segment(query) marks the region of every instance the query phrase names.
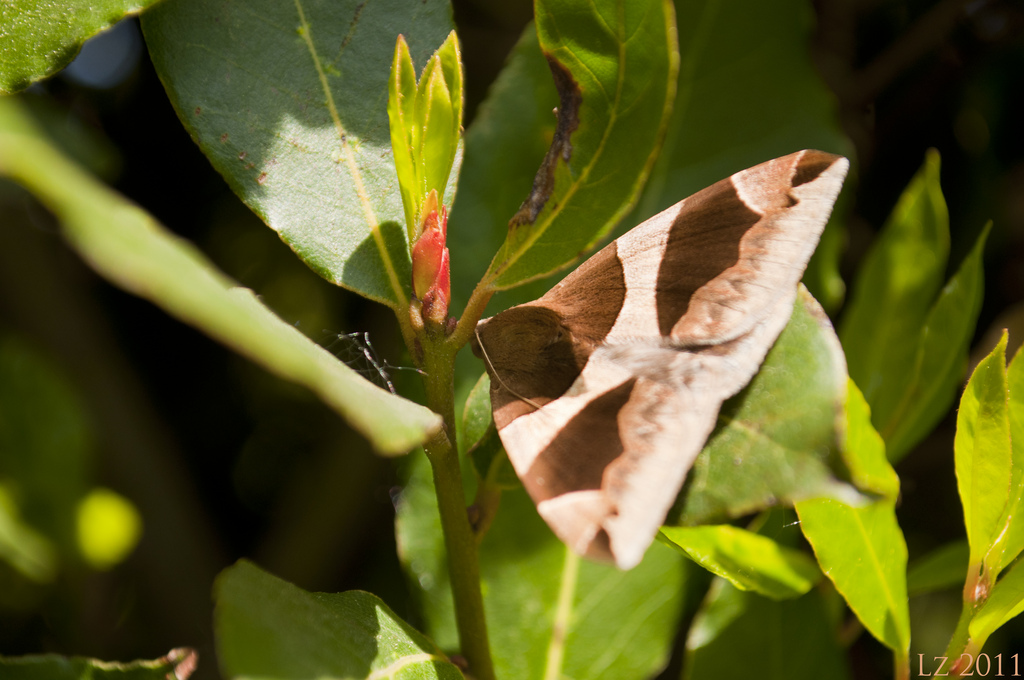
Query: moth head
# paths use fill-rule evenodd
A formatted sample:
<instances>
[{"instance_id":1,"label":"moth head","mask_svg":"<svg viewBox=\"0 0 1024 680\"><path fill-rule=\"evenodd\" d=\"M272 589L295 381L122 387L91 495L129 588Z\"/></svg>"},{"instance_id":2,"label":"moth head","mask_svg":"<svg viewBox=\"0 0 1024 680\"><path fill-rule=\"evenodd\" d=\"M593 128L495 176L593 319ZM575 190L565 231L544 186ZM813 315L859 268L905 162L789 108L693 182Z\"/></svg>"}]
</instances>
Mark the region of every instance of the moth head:
<instances>
[{"instance_id":1,"label":"moth head","mask_svg":"<svg viewBox=\"0 0 1024 680\"><path fill-rule=\"evenodd\" d=\"M479 323L472 344L473 353L484 361L491 379L492 403L495 413L495 421L499 429L515 418L561 396L572 385L587 359L559 313L541 304L526 304L512 308Z\"/></svg>"}]
</instances>

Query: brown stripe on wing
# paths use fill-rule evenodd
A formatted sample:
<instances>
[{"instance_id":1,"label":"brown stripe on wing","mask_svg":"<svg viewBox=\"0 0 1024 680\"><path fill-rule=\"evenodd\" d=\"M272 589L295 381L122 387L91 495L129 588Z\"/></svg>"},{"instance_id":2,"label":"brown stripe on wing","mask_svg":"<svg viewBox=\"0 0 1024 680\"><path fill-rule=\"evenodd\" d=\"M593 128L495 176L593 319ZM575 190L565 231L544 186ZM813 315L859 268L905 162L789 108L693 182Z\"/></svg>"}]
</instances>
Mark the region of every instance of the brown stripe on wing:
<instances>
[{"instance_id":1,"label":"brown stripe on wing","mask_svg":"<svg viewBox=\"0 0 1024 680\"><path fill-rule=\"evenodd\" d=\"M724 183L734 188L730 192L717 184L694 197L698 198L715 189L721 212L751 214L759 219L747 220L745 230L737 236L735 226L727 226L716 232L705 228L702 232L710 242L704 246L711 255L702 252L673 255L683 261L708 257L721 266L728 264L725 256L715 256L722 250L738 257L694 292L685 311L671 326L671 338L684 346L720 343L748 332L763 320L780 296L791 296L804 271L825 226L842 174L822 175L842 159L820 152L799 152L735 174ZM681 218L693 210L688 199L670 234L669 251L676 244L689 249L688 235L676 235L691 228L692 220ZM818 182L824 182L821 188L810 186Z\"/></svg>"},{"instance_id":2,"label":"brown stripe on wing","mask_svg":"<svg viewBox=\"0 0 1024 680\"><path fill-rule=\"evenodd\" d=\"M588 357L593 347L601 343L614 325L625 299L626 283L622 263L618 255L616 242L612 242L590 258L542 297L538 303L549 307L558 312L575 340L586 345Z\"/></svg>"},{"instance_id":3,"label":"brown stripe on wing","mask_svg":"<svg viewBox=\"0 0 1024 680\"><path fill-rule=\"evenodd\" d=\"M594 349L601 344L614 324L625 297L625 280L622 266L614 241L597 253L539 300L514 307L479 323L473 343L474 354L486 360L491 380L491 394L495 423L500 430L513 420L563 395L575 381Z\"/></svg>"},{"instance_id":4,"label":"brown stripe on wing","mask_svg":"<svg viewBox=\"0 0 1024 680\"><path fill-rule=\"evenodd\" d=\"M693 294L739 262L741 237L762 217L746 206L737 196L735 188L728 179L717 183L686 200L671 227L659 270L655 289L658 324L662 336L669 336L677 323L688 311Z\"/></svg>"},{"instance_id":5,"label":"brown stripe on wing","mask_svg":"<svg viewBox=\"0 0 1024 680\"><path fill-rule=\"evenodd\" d=\"M601 489L605 469L623 455L623 444L619 429L619 413L628 402L636 380L634 379L621 384L589 402L563 427L552 441L536 458L525 475L520 477L535 503L570 492Z\"/></svg>"},{"instance_id":6,"label":"brown stripe on wing","mask_svg":"<svg viewBox=\"0 0 1024 680\"><path fill-rule=\"evenodd\" d=\"M815 150L807 150L802 153L793 175L792 186L796 187L812 181L816 179L829 168L836 163L839 157L835 155Z\"/></svg>"}]
</instances>

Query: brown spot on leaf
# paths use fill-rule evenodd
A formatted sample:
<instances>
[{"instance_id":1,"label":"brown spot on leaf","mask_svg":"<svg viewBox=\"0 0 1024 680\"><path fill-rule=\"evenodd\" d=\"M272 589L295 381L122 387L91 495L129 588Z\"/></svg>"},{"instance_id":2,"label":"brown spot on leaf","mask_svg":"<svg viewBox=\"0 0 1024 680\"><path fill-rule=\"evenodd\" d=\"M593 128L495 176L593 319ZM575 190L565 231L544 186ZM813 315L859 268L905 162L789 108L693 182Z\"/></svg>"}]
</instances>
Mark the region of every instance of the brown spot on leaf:
<instances>
[{"instance_id":1,"label":"brown spot on leaf","mask_svg":"<svg viewBox=\"0 0 1024 680\"><path fill-rule=\"evenodd\" d=\"M509 223L510 230L524 224L533 224L553 192L555 171L560 156L568 164L573 152L570 137L579 125L578 113L582 98L580 88L566 67L549 55L547 59L559 94L560 102L557 112L558 120L552 143L535 177L531 192Z\"/></svg>"},{"instance_id":2,"label":"brown spot on leaf","mask_svg":"<svg viewBox=\"0 0 1024 680\"><path fill-rule=\"evenodd\" d=\"M220 142L225 144L228 140L229 136L229 134L225 132L220 137Z\"/></svg>"},{"instance_id":3,"label":"brown spot on leaf","mask_svg":"<svg viewBox=\"0 0 1024 680\"><path fill-rule=\"evenodd\" d=\"M238 157L239 160L244 160L247 156L247 152L243 150L244 151L239 152Z\"/></svg>"},{"instance_id":4,"label":"brown spot on leaf","mask_svg":"<svg viewBox=\"0 0 1024 680\"><path fill-rule=\"evenodd\" d=\"M194 115L198 116L199 115L201 114L201 107L197 106L194 110Z\"/></svg>"},{"instance_id":5,"label":"brown spot on leaf","mask_svg":"<svg viewBox=\"0 0 1024 680\"><path fill-rule=\"evenodd\" d=\"M257 179L257 183L261 185L265 182L267 177L267 173L266 172L262 172L258 177Z\"/></svg>"}]
</instances>

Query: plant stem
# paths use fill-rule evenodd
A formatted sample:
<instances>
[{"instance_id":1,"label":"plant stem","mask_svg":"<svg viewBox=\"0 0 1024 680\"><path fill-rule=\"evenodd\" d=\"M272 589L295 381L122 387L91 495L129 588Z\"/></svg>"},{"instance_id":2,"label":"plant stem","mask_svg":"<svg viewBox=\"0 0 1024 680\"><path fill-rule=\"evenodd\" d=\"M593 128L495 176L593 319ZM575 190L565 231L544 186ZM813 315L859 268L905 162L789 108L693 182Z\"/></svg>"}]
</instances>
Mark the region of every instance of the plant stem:
<instances>
[{"instance_id":1,"label":"plant stem","mask_svg":"<svg viewBox=\"0 0 1024 680\"><path fill-rule=\"evenodd\" d=\"M495 290L481 282L475 288L455 329L447 342L450 350L455 352L468 342L475 330L477 324Z\"/></svg>"},{"instance_id":2,"label":"plant stem","mask_svg":"<svg viewBox=\"0 0 1024 680\"><path fill-rule=\"evenodd\" d=\"M441 338L433 341L428 336L424 354L425 382L428 407L443 417L444 426L424 447L431 463L446 548L461 650L475 680L495 680L491 658L481 590L477 546L467 513L459 458L455 437L454 400L454 361L457 347Z\"/></svg>"}]
</instances>

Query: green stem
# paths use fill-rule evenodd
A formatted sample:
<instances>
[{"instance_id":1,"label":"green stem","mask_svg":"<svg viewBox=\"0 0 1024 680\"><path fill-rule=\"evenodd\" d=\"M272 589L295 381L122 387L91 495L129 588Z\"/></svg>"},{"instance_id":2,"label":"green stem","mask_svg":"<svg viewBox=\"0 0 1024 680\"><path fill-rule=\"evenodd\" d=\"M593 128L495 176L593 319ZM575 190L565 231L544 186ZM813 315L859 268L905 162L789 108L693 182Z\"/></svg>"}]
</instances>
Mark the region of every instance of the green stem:
<instances>
[{"instance_id":1,"label":"green stem","mask_svg":"<svg viewBox=\"0 0 1024 680\"><path fill-rule=\"evenodd\" d=\"M475 331L476 326L495 290L482 282L476 286L456 327L452 334L448 339L447 344L453 351L457 351L468 342Z\"/></svg>"},{"instance_id":2,"label":"green stem","mask_svg":"<svg viewBox=\"0 0 1024 680\"><path fill-rule=\"evenodd\" d=\"M424 355L425 381L428 407L443 417L444 426L424 447L431 463L448 560L461 651L469 664L470 672L476 680L495 680L489 644L481 590L477 544L468 518L459 457L455 437L454 400L454 372L455 346L441 338L434 340L427 335Z\"/></svg>"}]
</instances>

